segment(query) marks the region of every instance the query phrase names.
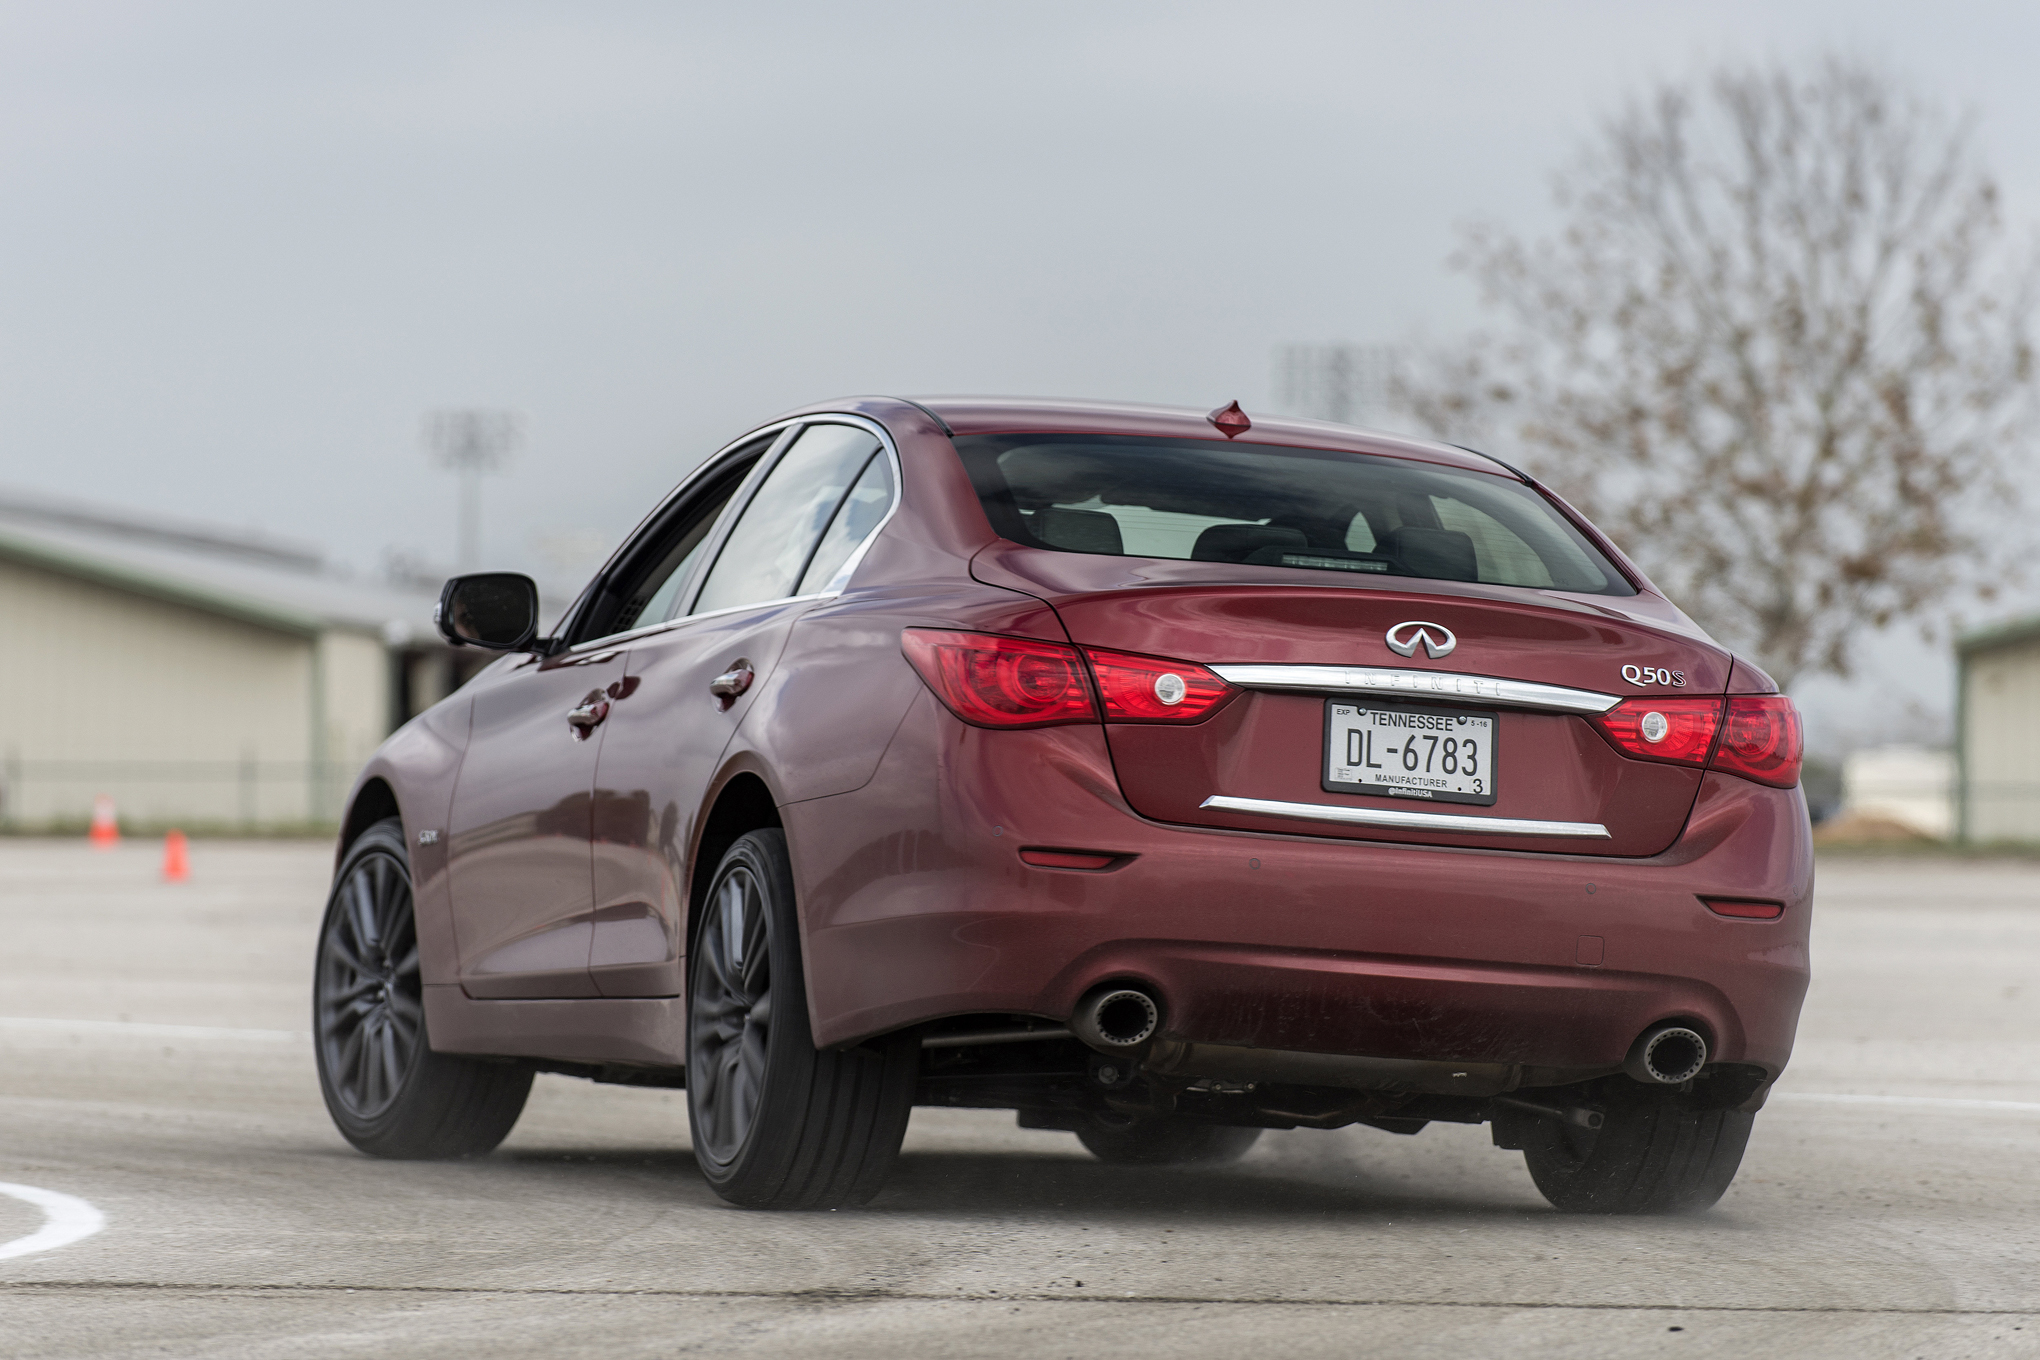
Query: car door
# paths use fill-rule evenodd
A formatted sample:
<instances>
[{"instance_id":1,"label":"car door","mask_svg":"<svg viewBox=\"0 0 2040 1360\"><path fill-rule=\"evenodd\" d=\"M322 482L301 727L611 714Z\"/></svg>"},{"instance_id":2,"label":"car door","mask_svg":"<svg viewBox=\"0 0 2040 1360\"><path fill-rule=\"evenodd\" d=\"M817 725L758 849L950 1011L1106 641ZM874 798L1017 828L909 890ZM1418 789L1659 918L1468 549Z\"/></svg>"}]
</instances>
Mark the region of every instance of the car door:
<instances>
[{"instance_id":1,"label":"car door","mask_svg":"<svg viewBox=\"0 0 2040 1360\"><path fill-rule=\"evenodd\" d=\"M448 878L462 987L476 998L576 997L596 994L587 970L591 931L590 802L601 736L599 724L590 722L624 674L624 649L612 648L521 660L477 678L472 708L470 741L456 783L449 816Z\"/></svg>"},{"instance_id":2,"label":"car door","mask_svg":"<svg viewBox=\"0 0 2040 1360\"><path fill-rule=\"evenodd\" d=\"M873 427L833 419L805 422L786 444L717 545L709 568L677 600L669 625L631 638L624 682L631 696L610 718L595 791L595 913L590 971L602 996L669 996L681 993L686 923L686 856L707 789L757 689L777 663L793 621L819 598L839 589L858 549L894 503L895 463Z\"/></svg>"},{"instance_id":3,"label":"car door","mask_svg":"<svg viewBox=\"0 0 2040 1360\"><path fill-rule=\"evenodd\" d=\"M597 759L609 716L631 698L623 645L606 640L667 614L744 478L778 437L777 432L711 460L634 536L562 625L567 649L548 658L529 658L477 680L468 751L457 781L449 824L449 879L462 985L476 998L585 997L599 995L589 973L594 914L592 846Z\"/></svg>"}]
</instances>

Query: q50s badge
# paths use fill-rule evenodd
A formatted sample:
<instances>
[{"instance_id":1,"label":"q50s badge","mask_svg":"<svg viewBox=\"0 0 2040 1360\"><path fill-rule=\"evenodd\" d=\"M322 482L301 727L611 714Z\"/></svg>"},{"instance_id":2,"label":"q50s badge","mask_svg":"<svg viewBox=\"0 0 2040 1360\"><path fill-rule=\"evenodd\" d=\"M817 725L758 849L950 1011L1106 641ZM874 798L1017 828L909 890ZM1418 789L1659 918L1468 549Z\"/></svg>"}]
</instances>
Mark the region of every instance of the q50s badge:
<instances>
[{"instance_id":1,"label":"q50s badge","mask_svg":"<svg viewBox=\"0 0 2040 1360\"><path fill-rule=\"evenodd\" d=\"M1662 685L1676 687L1685 687L1686 679L1683 671L1671 670L1627 664L1622 667L1621 674L1626 681L1637 686Z\"/></svg>"}]
</instances>

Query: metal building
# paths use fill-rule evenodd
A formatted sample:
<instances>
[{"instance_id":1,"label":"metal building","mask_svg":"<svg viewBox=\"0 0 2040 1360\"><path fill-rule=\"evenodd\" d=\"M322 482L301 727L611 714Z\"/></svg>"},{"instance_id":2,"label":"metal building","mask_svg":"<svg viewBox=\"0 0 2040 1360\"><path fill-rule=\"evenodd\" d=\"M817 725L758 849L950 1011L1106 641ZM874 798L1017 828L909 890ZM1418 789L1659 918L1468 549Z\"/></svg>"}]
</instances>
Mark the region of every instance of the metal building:
<instances>
[{"instance_id":1,"label":"metal building","mask_svg":"<svg viewBox=\"0 0 2040 1360\"><path fill-rule=\"evenodd\" d=\"M2040 842L2040 617L2030 617L1969 634L1957 640L1957 837L1966 842Z\"/></svg>"},{"instance_id":2,"label":"metal building","mask_svg":"<svg viewBox=\"0 0 2040 1360\"><path fill-rule=\"evenodd\" d=\"M217 829L310 826L330 822L358 765L396 725L452 688L468 658L442 646L431 628L432 591L348 579L325 568L317 549L265 536L108 513L89 507L0 496L0 824L23 829L77 824L89 816L95 794L113 797L125 824Z\"/></svg>"}]
</instances>

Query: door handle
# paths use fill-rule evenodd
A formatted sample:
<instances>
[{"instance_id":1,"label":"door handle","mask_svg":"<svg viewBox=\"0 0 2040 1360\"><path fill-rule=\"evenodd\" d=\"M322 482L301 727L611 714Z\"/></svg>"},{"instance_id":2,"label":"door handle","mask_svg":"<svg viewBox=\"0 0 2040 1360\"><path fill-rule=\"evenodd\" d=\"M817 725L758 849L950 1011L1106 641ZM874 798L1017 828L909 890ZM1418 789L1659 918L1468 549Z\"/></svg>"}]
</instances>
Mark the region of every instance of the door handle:
<instances>
[{"instance_id":1,"label":"door handle","mask_svg":"<svg viewBox=\"0 0 2040 1360\"><path fill-rule=\"evenodd\" d=\"M577 739L584 739L607 717L610 706L609 701L598 692L568 712L567 719Z\"/></svg>"},{"instance_id":2,"label":"door handle","mask_svg":"<svg viewBox=\"0 0 2040 1360\"><path fill-rule=\"evenodd\" d=\"M740 695L746 692L755 680L755 673L747 659L740 658L732 664L731 668L709 682L709 690L720 702L721 708L728 709Z\"/></svg>"}]
</instances>

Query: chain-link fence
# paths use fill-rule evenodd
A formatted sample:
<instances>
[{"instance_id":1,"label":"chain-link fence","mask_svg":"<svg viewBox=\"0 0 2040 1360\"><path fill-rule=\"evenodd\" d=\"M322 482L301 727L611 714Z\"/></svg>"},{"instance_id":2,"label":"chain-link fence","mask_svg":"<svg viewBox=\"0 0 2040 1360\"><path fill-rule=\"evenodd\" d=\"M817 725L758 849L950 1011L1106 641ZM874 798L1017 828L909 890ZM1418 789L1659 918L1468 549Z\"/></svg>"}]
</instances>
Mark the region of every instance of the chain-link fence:
<instances>
[{"instance_id":1,"label":"chain-link fence","mask_svg":"<svg viewBox=\"0 0 2040 1360\"><path fill-rule=\"evenodd\" d=\"M10 755L0 758L0 829L14 833L76 830L90 823L96 797L111 798L123 830L140 831L166 828L259 834L324 832L334 827L357 768L332 762L268 761L248 757L225 760L39 760Z\"/></svg>"}]
</instances>

